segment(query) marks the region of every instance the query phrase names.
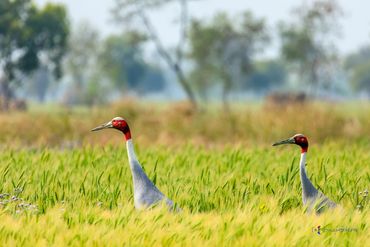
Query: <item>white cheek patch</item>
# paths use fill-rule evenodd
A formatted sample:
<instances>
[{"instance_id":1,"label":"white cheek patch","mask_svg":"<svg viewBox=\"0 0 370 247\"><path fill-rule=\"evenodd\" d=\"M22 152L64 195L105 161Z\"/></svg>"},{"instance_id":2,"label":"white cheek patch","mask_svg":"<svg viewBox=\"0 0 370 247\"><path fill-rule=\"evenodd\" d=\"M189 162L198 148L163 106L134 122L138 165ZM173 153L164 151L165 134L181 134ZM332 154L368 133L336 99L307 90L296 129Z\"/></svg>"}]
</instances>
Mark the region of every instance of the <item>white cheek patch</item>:
<instances>
[{"instance_id":1,"label":"white cheek patch","mask_svg":"<svg viewBox=\"0 0 370 247\"><path fill-rule=\"evenodd\" d=\"M119 121L125 120L121 117L116 117L112 119L112 121L116 120Z\"/></svg>"}]
</instances>

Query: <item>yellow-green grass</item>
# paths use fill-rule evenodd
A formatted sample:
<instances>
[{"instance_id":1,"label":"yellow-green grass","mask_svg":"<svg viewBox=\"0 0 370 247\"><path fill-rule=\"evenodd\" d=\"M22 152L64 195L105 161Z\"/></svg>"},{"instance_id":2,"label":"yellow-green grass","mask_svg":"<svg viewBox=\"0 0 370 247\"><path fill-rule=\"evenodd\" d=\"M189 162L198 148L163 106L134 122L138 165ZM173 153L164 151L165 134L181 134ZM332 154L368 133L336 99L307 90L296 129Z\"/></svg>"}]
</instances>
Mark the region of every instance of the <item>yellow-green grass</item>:
<instances>
[{"instance_id":1,"label":"yellow-green grass","mask_svg":"<svg viewBox=\"0 0 370 247\"><path fill-rule=\"evenodd\" d=\"M307 245L344 246L364 246L368 243L370 218L368 199L363 192L370 187L370 143L365 141L350 142L330 141L310 146L307 170L315 186L340 205L337 210L327 212L319 216L304 213L301 201L301 193L298 169L299 148L294 146L279 147L244 145L208 146L185 144L175 145L147 145L143 147L137 142L137 154L148 175L163 192L180 205L183 210L178 213L171 213L162 208L146 211L136 211L133 205L132 180L123 143L117 140L114 144L103 147L86 146L73 150L47 149L3 149L0 154L0 191L18 199L2 198L0 229L0 238L2 245L57 246L121 246L125 244L129 246L303 246ZM19 203L30 203L36 207L20 207ZM113 136L120 134L107 131L101 135ZM314 228L320 225L322 229L320 236Z\"/></svg>"}]
</instances>

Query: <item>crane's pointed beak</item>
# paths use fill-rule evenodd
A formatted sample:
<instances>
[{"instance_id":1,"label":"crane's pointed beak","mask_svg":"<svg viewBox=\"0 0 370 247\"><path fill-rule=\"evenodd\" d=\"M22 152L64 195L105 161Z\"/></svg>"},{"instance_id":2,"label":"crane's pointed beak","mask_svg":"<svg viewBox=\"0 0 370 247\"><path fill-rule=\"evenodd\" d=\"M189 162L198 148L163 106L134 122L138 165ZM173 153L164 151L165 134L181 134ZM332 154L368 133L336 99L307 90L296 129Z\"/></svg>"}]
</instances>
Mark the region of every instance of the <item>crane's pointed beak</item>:
<instances>
[{"instance_id":1,"label":"crane's pointed beak","mask_svg":"<svg viewBox=\"0 0 370 247\"><path fill-rule=\"evenodd\" d=\"M295 142L294 138L290 138L288 139L274 143L272 146L276 146L286 144L295 144Z\"/></svg>"},{"instance_id":2,"label":"crane's pointed beak","mask_svg":"<svg viewBox=\"0 0 370 247\"><path fill-rule=\"evenodd\" d=\"M103 129L112 128L113 126L111 121L107 123L106 123L91 130L92 131L98 131Z\"/></svg>"}]
</instances>

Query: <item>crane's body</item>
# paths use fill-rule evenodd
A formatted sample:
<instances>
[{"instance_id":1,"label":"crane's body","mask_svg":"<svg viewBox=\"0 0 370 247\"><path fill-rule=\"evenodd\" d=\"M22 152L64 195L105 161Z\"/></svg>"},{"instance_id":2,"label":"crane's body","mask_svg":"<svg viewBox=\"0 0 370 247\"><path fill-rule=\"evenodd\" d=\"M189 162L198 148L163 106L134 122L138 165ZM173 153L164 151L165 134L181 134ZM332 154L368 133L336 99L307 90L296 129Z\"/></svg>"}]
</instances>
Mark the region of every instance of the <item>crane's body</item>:
<instances>
[{"instance_id":1,"label":"crane's body","mask_svg":"<svg viewBox=\"0 0 370 247\"><path fill-rule=\"evenodd\" d=\"M157 204L164 203L172 209L174 207L174 203L163 194L153 183L148 177L145 173L140 164L136 156L133 144L129 127L127 123L124 119L120 117L116 117L109 122L93 129L92 131L96 131L108 128L113 128L119 130L124 134L126 142L126 146L129 164L132 175L133 182L134 198L134 202L135 208L140 209L151 207Z\"/></svg>"},{"instance_id":2,"label":"crane's body","mask_svg":"<svg viewBox=\"0 0 370 247\"><path fill-rule=\"evenodd\" d=\"M302 188L302 198L303 204L307 209L308 213L314 210L318 213L322 212L326 208L333 208L337 205L322 193L316 189L310 180L307 175L305 166L306 164L306 158L308 150L308 142L306 137L302 134L298 134L286 140L275 143L273 146L284 144L296 144L301 147L300 168L300 177Z\"/></svg>"}]
</instances>

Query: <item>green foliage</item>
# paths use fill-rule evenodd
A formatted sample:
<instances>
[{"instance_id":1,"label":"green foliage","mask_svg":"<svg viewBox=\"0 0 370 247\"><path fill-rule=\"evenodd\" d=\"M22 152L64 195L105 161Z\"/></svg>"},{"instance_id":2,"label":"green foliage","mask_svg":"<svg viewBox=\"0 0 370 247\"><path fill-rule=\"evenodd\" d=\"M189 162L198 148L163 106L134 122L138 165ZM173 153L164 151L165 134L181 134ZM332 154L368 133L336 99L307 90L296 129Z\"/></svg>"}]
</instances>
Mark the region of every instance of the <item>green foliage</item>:
<instances>
[{"instance_id":1,"label":"green foliage","mask_svg":"<svg viewBox=\"0 0 370 247\"><path fill-rule=\"evenodd\" d=\"M69 51L66 59L65 68L76 84L84 85L91 75L91 71L95 70L94 66L96 66L96 60L99 53L100 45L100 41L98 31L92 25L87 22L82 22L77 25L74 29L68 41L68 49Z\"/></svg>"},{"instance_id":2,"label":"green foliage","mask_svg":"<svg viewBox=\"0 0 370 247\"><path fill-rule=\"evenodd\" d=\"M364 90L365 91L370 92L370 46L365 46L355 53L350 55L346 59L345 63L345 67L350 75L350 81L353 88L358 91Z\"/></svg>"},{"instance_id":3,"label":"green foliage","mask_svg":"<svg viewBox=\"0 0 370 247\"><path fill-rule=\"evenodd\" d=\"M367 62L358 66L353 69L353 73L352 75L351 82L354 88L359 91L364 90L368 92L370 92L370 61Z\"/></svg>"},{"instance_id":4,"label":"green foliage","mask_svg":"<svg viewBox=\"0 0 370 247\"><path fill-rule=\"evenodd\" d=\"M82 104L93 105L106 102L105 98L108 93L108 87L101 78L103 78L99 66L98 58L101 48L101 42L98 31L87 22L81 22L73 30L68 41L68 47L69 51L65 60L64 66L66 73L66 77L69 82L66 95L64 97L64 103L70 105Z\"/></svg>"},{"instance_id":5,"label":"green foliage","mask_svg":"<svg viewBox=\"0 0 370 247\"><path fill-rule=\"evenodd\" d=\"M146 62L143 55L143 46L147 39L145 35L135 31L128 31L121 35L114 35L107 38L104 42L102 51L99 58L99 62L103 73L115 86L117 88L121 90L125 88L138 91L138 92L143 91L158 90L163 88L164 84L164 78L159 70L152 65Z\"/></svg>"},{"instance_id":6,"label":"green foliage","mask_svg":"<svg viewBox=\"0 0 370 247\"><path fill-rule=\"evenodd\" d=\"M351 54L347 57L345 61L345 65L344 65L346 69L351 69L364 63L367 63L370 59L370 47L369 45L361 48L357 51L355 53Z\"/></svg>"},{"instance_id":7,"label":"green foliage","mask_svg":"<svg viewBox=\"0 0 370 247\"><path fill-rule=\"evenodd\" d=\"M102 65L102 71L107 75L109 79L113 81L116 86L121 89L128 84L137 84L139 80L141 80L143 76L144 67L144 63L142 51L142 44L145 42L146 38L140 34L135 32L131 32L120 36L112 36L108 37L104 43L102 52L100 60Z\"/></svg>"},{"instance_id":8,"label":"green foliage","mask_svg":"<svg viewBox=\"0 0 370 247\"><path fill-rule=\"evenodd\" d=\"M280 25L281 47L281 52L283 57L292 67L298 74L299 80L316 87L322 84L326 84L332 81L331 74L327 71L332 71L332 67L336 61L337 51L332 39L338 33L339 25L338 23L342 13L342 10L336 1L326 0L314 1L308 4L304 4L294 10L294 14L297 19L294 23L286 23L282 22Z\"/></svg>"},{"instance_id":9,"label":"green foliage","mask_svg":"<svg viewBox=\"0 0 370 247\"><path fill-rule=\"evenodd\" d=\"M66 51L67 38L69 30L69 24L67 18L65 7L61 5L53 4L47 4L44 8L39 9L29 0L5 0L0 3L0 57L3 62L2 69L9 81L15 79L17 74L22 73L28 74L38 68L40 62L40 57L46 60L57 77L61 77L61 60Z\"/></svg>"},{"instance_id":10,"label":"green foliage","mask_svg":"<svg viewBox=\"0 0 370 247\"><path fill-rule=\"evenodd\" d=\"M190 48L189 57L196 63L192 72L192 77L195 85L200 89L201 94L205 94L210 85L217 83L223 85L224 94L226 94L233 88L237 87L251 72L253 65L253 56L267 43L268 39L264 19L259 19L254 17L251 12L245 12L238 21L231 21L230 17L224 13L220 13L215 16L211 23L203 23L198 20L193 20L190 29Z\"/></svg>"},{"instance_id":11,"label":"green foliage","mask_svg":"<svg viewBox=\"0 0 370 247\"><path fill-rule=\"evenodd\" d=\"M245 88L254 90L259 92L263 92L273 88L277 88L282 86L286 81L287 77L287 73L286 69L284 65L281 61L273 60L268 61L263 61L256 63L254 71L250 75L244 85Z\"/></svg>"},{"instance_id":12,"label":"green foliage","mask_svg":"<svg viewBox=\"0 0 370 247\"><path fill-rule=\"evenodd\" d=\"M57 79L62 76L61 63L64 55L67 49L67 38L69 31L69 24L67 19L66 8L62 5L49 3L42 8L37 8L31 0L2 0L0 4L0 96L1 100L0 105L0 111L9 110L10 101L14 96L14 90L21 83L21 79L30 74L42 65L54 74Z\"/></svg>"}]
</instances>

